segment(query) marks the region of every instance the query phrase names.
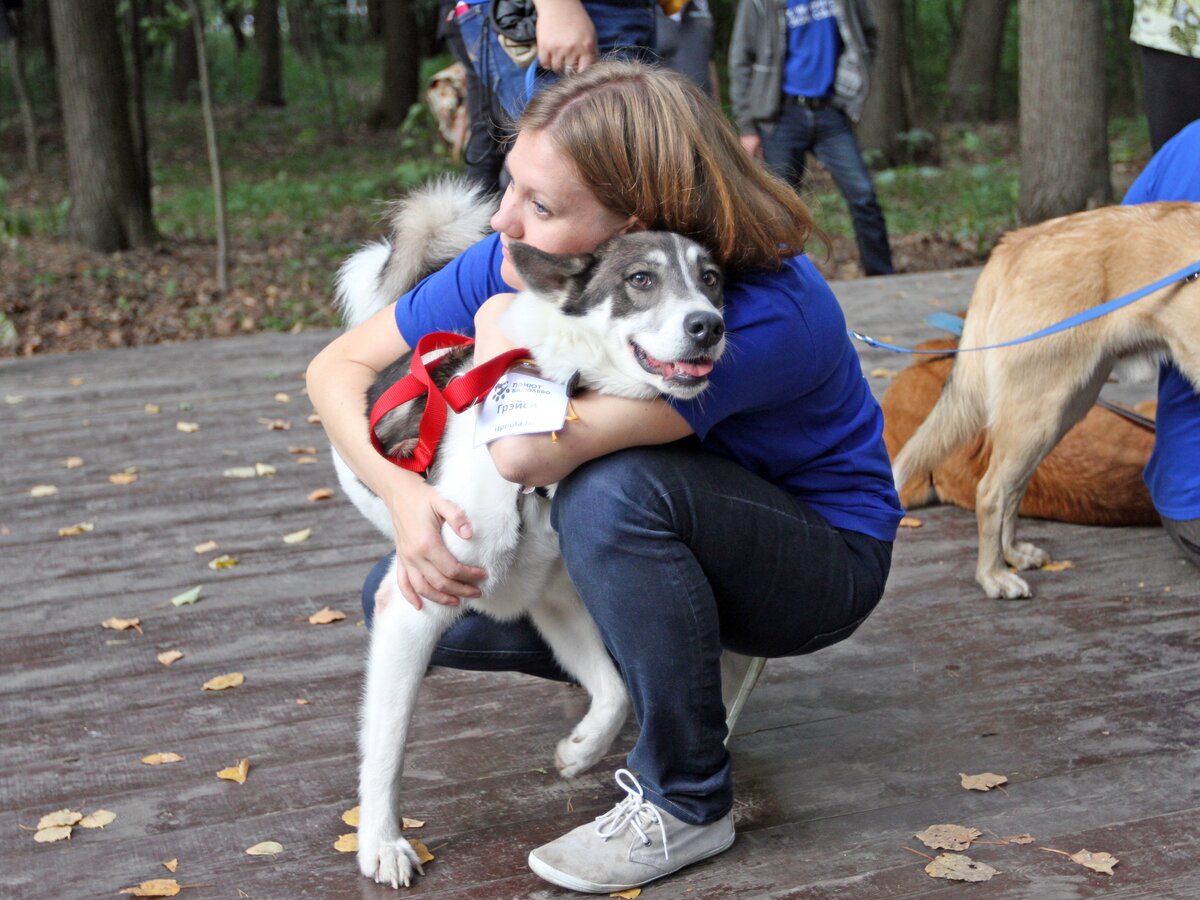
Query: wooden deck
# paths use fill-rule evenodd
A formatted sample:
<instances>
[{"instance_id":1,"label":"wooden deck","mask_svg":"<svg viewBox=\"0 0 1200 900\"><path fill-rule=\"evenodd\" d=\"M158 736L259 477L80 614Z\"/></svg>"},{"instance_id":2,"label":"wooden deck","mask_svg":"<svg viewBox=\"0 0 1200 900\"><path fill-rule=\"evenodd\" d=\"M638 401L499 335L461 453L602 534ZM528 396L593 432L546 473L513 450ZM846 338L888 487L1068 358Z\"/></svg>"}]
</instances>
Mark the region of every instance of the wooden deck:
<instances>
[{"instance_id":1,"label":"wooden deck","mask_svg":"<svg viewBox=\"0 0 1200 900\"><path fill-rule=\"evenodd\" d=\"M309 501L310 491L336 485L320 427L307 423L302 370L329 333L246 338L0 363L0 624L0 897L99 898L151 878L171 877L161 863L176 858L184 898L392 897L358 875L351 856L334 851L342 812L354 805L356 708L365 639L356 600L361 577L387 546L344 500ZM943 507L917 512L925 526L901 532L885 602L851 640L813 656L770 662L733 738L739 839L730 852L643 891L645 898L875 898L949 896L1035 898L1200 896L1200 573L1180 560L1160 529L1104 529L1027 521L1024 532L1074 569L1032 574L1033 602L986 601L973 583L974 527L970 513ZM528 849L599 813L612 802L611 774L635 734L631 723L596 772L567 783L552 772L552 747L584 705L580 690L515 675L484 675L440 670L429 675L411 747L404 811L428 823L413 833L437 855L410 894L442 898L558 897L524 866ZM974 271L836 284L852 327L903 342L929 335L925 312L962 309ZM966 886L927 877L912 833L939 822L978 827L987 839L1030 832L1034 844L977 844L968 855L1001 871L989 883ZM115 811L115 823L56 843L34 843L39 816L62 809ZM1121 860L1111 878L1041 849L1107 851ZM1007 787L982 794L960 788L958 773L1006 774ZM215 772L246 757L252 765L245 785L219 780ZM246 683L223 693L201 690L207 678L237 671ZM275 475L237 480L222 473L259 462L275 467ZM346 621L317 627L306 617L327 605L347 612ZM867 350L864 368L900 368L906 360ZM143 633L106 630L101 621L139 616ZM270 839L284 845L277 856L248 856L244 849ZM141 757L168 750L185 760L151 768ZM202 584L200 602L175 608L170 598ZM238 558L237 567L214 571L206 563L221 552ZM317 447L318 464L303 465L289 447ZM136 466L137 482L113 485L108 476ZM58 528L93 522L91 532L59 538ZM155 655L171 648L184 657L166 668ZM281 536L305 528L312 538L288 545ZM54 496L31 497L35 485L56 485ZM260 419L289 421L291 430L272 430ZM197 555L194 546L210 539L220 549Z\"/></svg>"}]
</instances>

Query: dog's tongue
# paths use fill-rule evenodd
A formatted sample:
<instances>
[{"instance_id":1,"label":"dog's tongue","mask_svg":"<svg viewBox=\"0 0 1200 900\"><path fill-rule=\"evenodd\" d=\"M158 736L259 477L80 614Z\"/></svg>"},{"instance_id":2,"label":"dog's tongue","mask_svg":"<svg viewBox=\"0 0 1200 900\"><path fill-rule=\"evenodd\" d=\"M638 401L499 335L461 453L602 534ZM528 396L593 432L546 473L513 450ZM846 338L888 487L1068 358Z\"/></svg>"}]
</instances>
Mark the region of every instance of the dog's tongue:
<instances>
[{"instance_id":1,"label":"dog's tongue","mask_svg":"<svg viewBox=\"0 0 1200 900\"><path fill-rule=\"evenodd\" d=\"M669 380L678 373L693 377L707 377L714 368L713 362L706 360L694 361L696 362L682 360L671 362L664 362L646 353L646 359L660 374L663 378Z\"/></svg>"}]
</instances>

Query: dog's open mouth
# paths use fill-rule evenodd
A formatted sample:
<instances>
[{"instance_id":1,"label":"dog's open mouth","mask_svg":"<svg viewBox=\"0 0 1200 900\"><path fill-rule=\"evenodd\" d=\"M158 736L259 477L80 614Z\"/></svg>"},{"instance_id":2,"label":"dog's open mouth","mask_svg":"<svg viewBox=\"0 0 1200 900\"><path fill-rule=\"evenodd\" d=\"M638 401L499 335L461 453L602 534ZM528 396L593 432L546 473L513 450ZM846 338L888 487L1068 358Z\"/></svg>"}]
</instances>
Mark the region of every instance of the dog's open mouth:
<instances>
[{"instance_id":1,"label":"dog's open mouth","mask_svg":"<svg viewBox=\"0 0 1200 900\"><path fill-rule=\"evenodd\" d=\"M714 362L710 359L699 357L685 360L665 361L657 359L636 343L631 342L631 346L638 362L645 371L660 376L666 381L677 384L690 385L704 381L714 368Z\"/></svg>"}]
</instances>

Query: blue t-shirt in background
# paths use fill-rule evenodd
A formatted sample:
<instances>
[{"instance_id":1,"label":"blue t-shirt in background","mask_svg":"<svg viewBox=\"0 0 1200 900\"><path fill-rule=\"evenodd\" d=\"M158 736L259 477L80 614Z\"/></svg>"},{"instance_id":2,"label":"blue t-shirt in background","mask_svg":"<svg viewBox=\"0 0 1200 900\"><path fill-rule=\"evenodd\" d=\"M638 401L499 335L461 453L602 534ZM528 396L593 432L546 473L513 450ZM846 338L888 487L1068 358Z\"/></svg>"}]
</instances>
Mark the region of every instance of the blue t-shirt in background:
<instances>
[{"instance_id":1,"label":"blue t-shirt in background","mask_svg":"<svg viewBox=\"0 0 1200 900\"><path fill-rule=\"evenodd\" d=\"M727 279L725 315L729 346L711 375L709 386L696 400L672 402L708 451L735 461L766 480L785 489L821 513L831 525L892 542L902 511L892 482L891 467L882 438L883 417L862 372L834 294L806 256L789 258L779 272L751 272ZM474 313L490 295L513 290L498 275L502 259L498 235L492 234L397 300L396 319L401 335L411 347L427 332L444 330L472 333Z\"/></svg>"},{"instance_id":2,"label":"blue t-shirt in background","mask_svg":"<svg viewBox=\"0 0 1200 900\"><path fill-rule=\"evenodd\" d=\"M787 34L787 50L784 69L783 90L785 94L806 97L823 97L828 94L834 82L841 45L834 0L789 0L786 12Z\"/></svg>"},{"instance_id":3,"label":"blue t-shirt in background","mask_svg":"<svg viewBox=\"0 0 1200 900\"><path fill-rule=\"evenodd\" d=\"M1187 378L1171 365L1160 368L1155 443L1144 477L1155 506L1164 517L1175 520L1200 519L1200 397ZM1122 202L1126 205L1158 201L1200 201L1200 119L1191 123L1163 146L1131 186Z\"/></svg>"}]
</instances>

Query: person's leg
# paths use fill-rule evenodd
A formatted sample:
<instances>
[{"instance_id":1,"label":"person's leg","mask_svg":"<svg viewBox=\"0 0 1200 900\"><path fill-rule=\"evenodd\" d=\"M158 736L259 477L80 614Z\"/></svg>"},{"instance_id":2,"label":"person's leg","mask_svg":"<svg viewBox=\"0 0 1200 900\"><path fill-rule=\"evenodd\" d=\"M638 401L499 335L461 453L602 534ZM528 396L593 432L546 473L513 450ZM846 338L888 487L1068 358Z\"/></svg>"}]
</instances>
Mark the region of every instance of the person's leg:
<instances>
[{"instance_id":1,"label":"person's leg","mask_svg":"<svg viewBox=\"0 0 1200 900\"><path fill-rule=\"evenodd\" d=\"M1200 115L1200 59L1142 46L1141 53L1143 66L1145 106L1152 150L1155 152L1173 136Z\"/></svg>"},{"instance_id":2,"label":"person's leg","mask_svg":"<svg viewBox=\"0 0 1200 900\"><path fill-rule=\"evenodd\" d=\"M1200 519L1182 520L1175 520L1162 517L1162 522L1165 530L1183 554L1186 559L1194 565L1200 566Z\"/></svg>"},{"instance_id":3,"label":"person's leg","mask_svg":"<svg viewBox=\"0 0 1200 900\"><path fill-rule=\"evenodd\" d=\"M503 165L504 152L498 127L493 123L491 111L487 103L488 95L480 78L457 22L450 22L445 31L446 42L456 60L462 64L466 71L466 101L469 125L467 137L463 147L463 157L466 177L493 193L499 190L499 175Z\"/></svg>"},{"instance_id":4,"label":"person's leg","mask_svg":"<svg viewBox=\"0 0 1200 900\"><path fill-rule=\"evenodd\" d=\"M816 120L813 153L830 174L848 203L862 266L867 276L891 274L894 270L885 221L870 174L866 167L849 119L839 110L829 108L815 113Z\"/></svg>"},{"instance_id":5,"label":"person's leg","mask_svg":"<svg viewBox=\"0 0 1200 900\"><path fill-rule=\"evenodd\" d=\"M805 158L813 146L814 128L814 113L799 104L785 102L781 108L779 117L772 128L762 133L762 145L764 161L770 170L787 181L798 191L802 188L805 174Z\"/></svg>"}]
</instances>

